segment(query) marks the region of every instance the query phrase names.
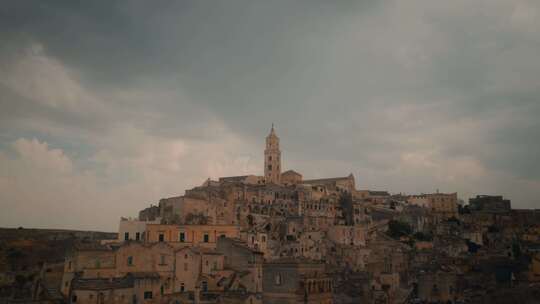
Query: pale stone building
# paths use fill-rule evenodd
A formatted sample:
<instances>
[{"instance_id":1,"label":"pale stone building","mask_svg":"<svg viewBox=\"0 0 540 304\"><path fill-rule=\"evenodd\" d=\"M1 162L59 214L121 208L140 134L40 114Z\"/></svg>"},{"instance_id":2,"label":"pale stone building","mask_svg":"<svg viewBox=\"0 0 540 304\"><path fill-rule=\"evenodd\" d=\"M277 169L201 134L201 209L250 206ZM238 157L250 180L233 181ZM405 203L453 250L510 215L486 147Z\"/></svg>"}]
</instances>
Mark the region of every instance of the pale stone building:
<instances>
[{"instance_id":1,"label":"pale stone building","mask_svg":"<svg viewBox=\"0 0 540 304\"><path fill-rule=\"evenodd\" d=\"M424 194L419 194L421 195L412 195L408 196L407 201L409 204L425 208L430 208L428 196Z\"/></svg>"},{"instance_id":2,"label":"pale stone building","mask_svg":"<svg viewBox=\"0 0 540 304\"><path fill-rule=\"evenodd\" d=\"M294 185L302 183L302 175L299 173L293 170L289 170L284 172L281 174L281 183L285 185Z\"/></svg>"},{"instance_id":3,"label":"pale stone building","mask_svg":"<svg viewBox=\"0 0 540 304\"><path fill-rule=\"evenodd\" d=\"M239 238L240 232L240 227L235 225L172 225L150 224L147 227L147 243L165 242L176 248L199 246L200 247L215 248L217 240L220 237Z\"/></svg>"},{"instance_id":4,"label":"pale stone building","mask_svg":"<svg viewBox=\"0 0 540 304\"><path fill-rule=\"evenodd\" d=\"M119 225L118 234L118 242L131 241L144 241L146 228L147 224L160 224L160 218L150 221L146 221L135 219L131 219L121 218Z\"/></svg>"},{"instance_id":5,"label":"pale stone building","mask_svg":"<svg viewBox=\"0 0 540 304\"><path fill-rule=\"evenodd\" d=\"M307 184L313 186L319 186L326 187L328 190L342 192L347 192L352 193L356 191L355 186L355 179L352 173L345 177L327 178L317 179L303 180L302 183Z\"/></svg>"},{"instance_id":6,"label":"pale stone building","mask_svg":"<svg viewBox=\"0 0 540 304\"><path fill-rule=\"evenodd\" d=\"M245 175L243 176L220 177L219 180L219 185L221 185L225 183L240 183L250 185L259 185L264 183L264 178L260 176L250 175Z\"/></svg>"}]
</instances>

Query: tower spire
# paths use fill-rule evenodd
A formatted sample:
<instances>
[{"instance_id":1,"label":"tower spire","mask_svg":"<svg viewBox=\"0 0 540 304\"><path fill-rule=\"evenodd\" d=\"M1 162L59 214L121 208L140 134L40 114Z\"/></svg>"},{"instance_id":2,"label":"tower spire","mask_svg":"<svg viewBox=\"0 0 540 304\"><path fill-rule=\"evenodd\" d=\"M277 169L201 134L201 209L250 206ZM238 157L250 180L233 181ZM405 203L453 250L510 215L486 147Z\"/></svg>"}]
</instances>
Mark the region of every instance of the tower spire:
<instances>
[{"instance_id":1,"label":"tower spire","mask_svg":"<svg viewBox=\"0 0 540 304\"><path fill-rule=\"evenodd\" d=\"M275 134L274 123L273 123L269 134L266 138L266 148L264 152L265 159L264 163L264 167L265 179L267 183L279 184L281 175L281 153L279 147L279 137Z\"/></svg>"}]
</instances>

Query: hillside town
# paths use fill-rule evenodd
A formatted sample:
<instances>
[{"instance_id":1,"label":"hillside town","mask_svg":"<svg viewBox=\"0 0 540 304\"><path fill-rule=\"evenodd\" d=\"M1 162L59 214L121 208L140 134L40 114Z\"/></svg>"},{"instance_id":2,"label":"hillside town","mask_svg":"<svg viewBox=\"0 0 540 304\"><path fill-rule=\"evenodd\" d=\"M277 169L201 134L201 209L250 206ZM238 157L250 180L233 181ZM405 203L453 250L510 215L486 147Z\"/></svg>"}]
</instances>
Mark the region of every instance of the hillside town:
<instances>
[{"instance_id":1,"label":"hillside town","mask_svg":"<svg viewBox=\"0 0 540 304\"><path fill-rule=\"evenodd\" d=\"M3 262L0 277L1 286L20 285L18 289L3 287L1 297L5 303L125 303L136 304L165 303L192 303L199 304L222 303L268 304L287 303L359 303L380 304L403 303L540 303L540 210L513 209L510 200L495 193L478 195L465 202L455 193L443 193L436 189L431 193L406 194L377 189L365 189L353 174L344 173L341 177L304 177L301 172L282 167L280 140L273 125L266 139L264 154L264 174L210 178L179 196L164 198L139 211L137 218L120 218L117 238L80 237L66 248L66 254L55 262L41 263L32 277L25 277L31 269L19 269L10 259ZM16 254L3 245L1 255L16 261ZM20 291L26 285L28 292Z\"/></svg>"}]
</instances>

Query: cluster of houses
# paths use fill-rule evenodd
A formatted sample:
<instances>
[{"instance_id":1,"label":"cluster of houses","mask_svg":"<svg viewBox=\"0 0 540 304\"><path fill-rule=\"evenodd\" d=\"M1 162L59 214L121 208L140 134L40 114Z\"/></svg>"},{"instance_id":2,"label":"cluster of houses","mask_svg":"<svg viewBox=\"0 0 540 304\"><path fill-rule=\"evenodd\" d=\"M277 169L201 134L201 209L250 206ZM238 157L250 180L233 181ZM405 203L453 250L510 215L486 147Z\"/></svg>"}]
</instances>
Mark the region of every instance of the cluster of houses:
<instances>
[{"instance_id":1,"label":"cluster of houses","mask_svg":"<svg viewBox=\"0 0 540 304\"><path fill-rule=\"evenodd\" d=\"M372 303L480 303L490 294L506 289L508 294L522 286L537 288L540 281L540 210L512 210L510 201L498 196L480 196L470 199L469 204L460 204L456 193L436 193L416 195L392 195L385 191L357 190L354 176L319 179L304 179L301 174L292 170L282 172L279 140L273 127L266 140L264 176L249 175L210 179L180 196L163 199L157 204L140 211L137 219L120 219L117 241L79 242L66 256L60 290L65 302L72 303Z\"/></svg>"}]
</instances>

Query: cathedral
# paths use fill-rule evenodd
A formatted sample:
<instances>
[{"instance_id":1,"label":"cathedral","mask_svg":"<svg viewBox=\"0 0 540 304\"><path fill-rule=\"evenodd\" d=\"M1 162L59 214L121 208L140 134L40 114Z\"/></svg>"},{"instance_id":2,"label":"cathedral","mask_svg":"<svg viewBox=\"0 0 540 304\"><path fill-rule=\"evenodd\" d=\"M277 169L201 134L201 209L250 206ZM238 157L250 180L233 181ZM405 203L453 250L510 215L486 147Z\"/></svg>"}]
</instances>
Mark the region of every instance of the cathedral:
<instances>
[{"instance_id":1,"label":"cathedral","mask_svg":"<svg viewBox=\"0 0 540 304\"><path fill-rule=\"evenodd\" d=\"M221 184L227 182L239 182L244 184L259 185L272 185L288 186L306 184L313 186L330 186L342 189L349 192L353 192L355 188L355 182L354 177L351 173L349 176L330 178L303 180L303 175L293 170L289 170L282 172L280 140L275 131L274 125L272 125L270 132L267 136L265 141L264 160L264 176L249 175L239 176L221 177L216 184ZM211 182L209 178L203 185L209 185Z\"/></svg>"}]
</instances>

